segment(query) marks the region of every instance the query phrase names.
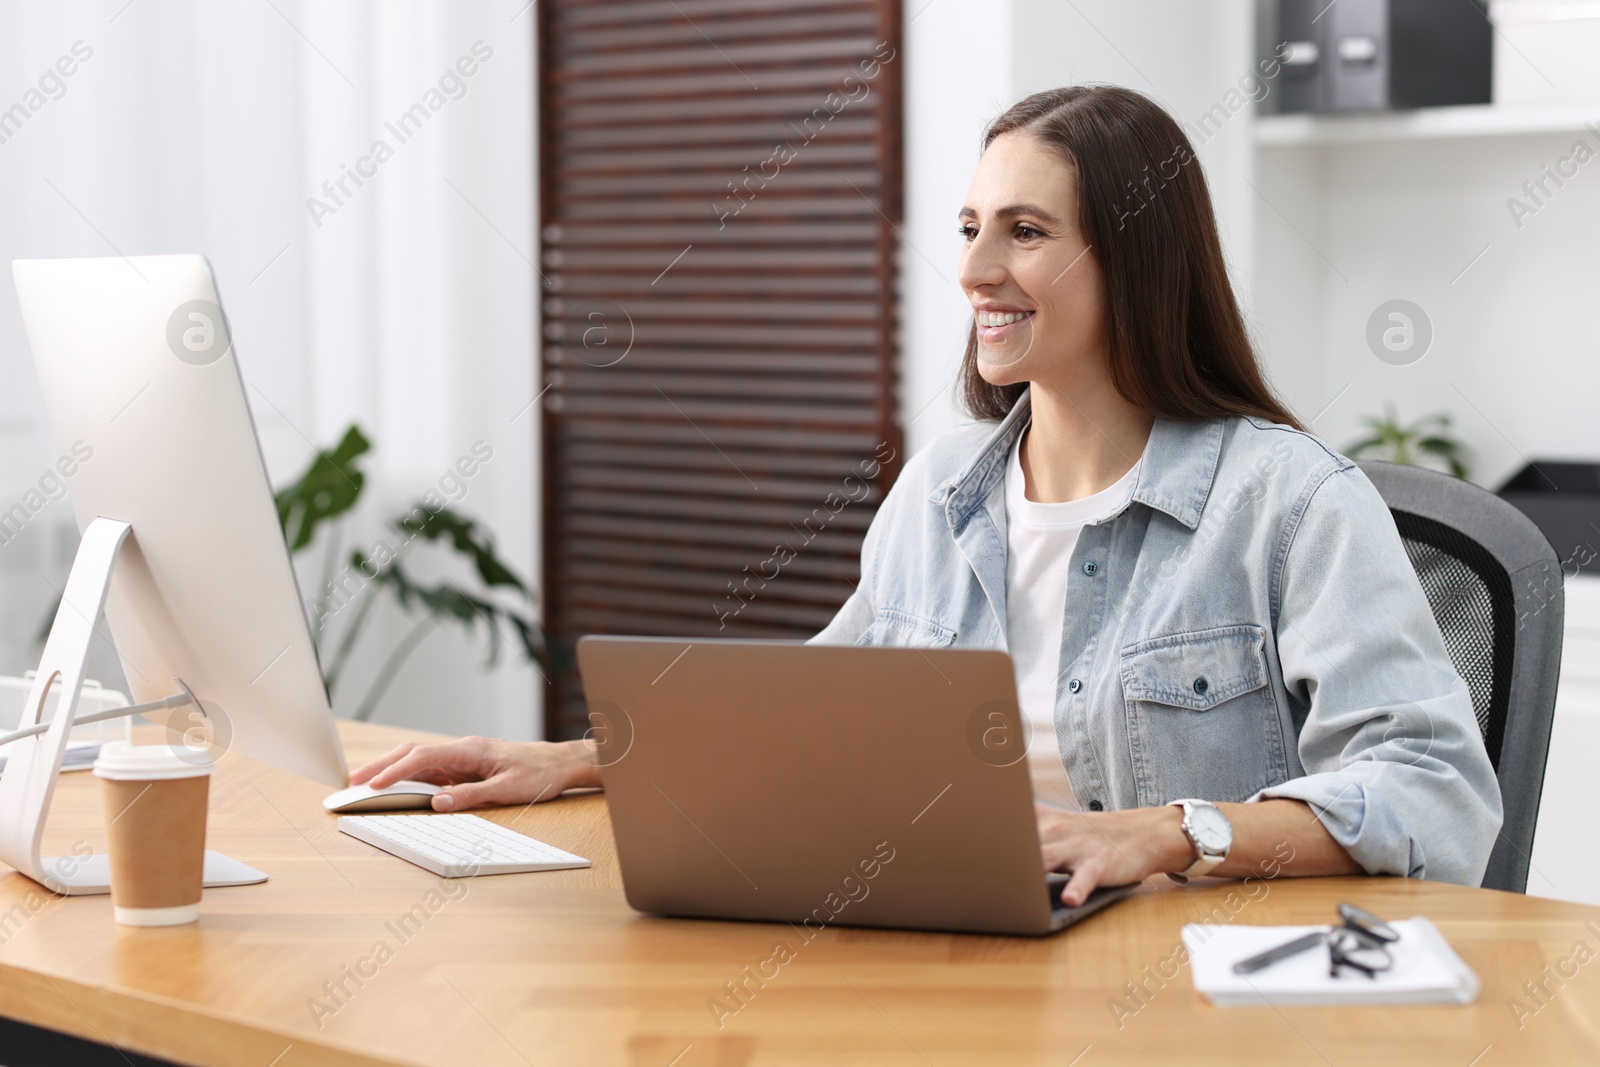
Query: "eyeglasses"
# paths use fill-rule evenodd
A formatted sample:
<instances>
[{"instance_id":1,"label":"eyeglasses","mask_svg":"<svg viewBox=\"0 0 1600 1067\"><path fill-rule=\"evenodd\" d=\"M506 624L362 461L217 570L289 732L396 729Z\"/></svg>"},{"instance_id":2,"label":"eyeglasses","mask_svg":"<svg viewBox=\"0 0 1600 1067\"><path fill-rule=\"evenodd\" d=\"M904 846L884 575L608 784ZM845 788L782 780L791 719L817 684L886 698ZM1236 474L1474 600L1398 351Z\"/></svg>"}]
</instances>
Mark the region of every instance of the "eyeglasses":
<instances>
[{"instance_id":1,"label":"eyeglasses","mask_svg":"<svg viewBox=\"0 0 1600 1067\"><path fill-rule=\"evenodd\" d=\"M1327 931L1315 931L1236 963L1232 968L1236 974L1249 974L1324 943L1328 945L1330 977L1339 977L1343 968L1350 968L1376 980L1377 975L1392 968L1394 960L1388 947L1399 940L1399 934L1388 923L1371 912L1349 903L1340 903L1337 908L1341 923Z\"/></svg>"}]
</instances>

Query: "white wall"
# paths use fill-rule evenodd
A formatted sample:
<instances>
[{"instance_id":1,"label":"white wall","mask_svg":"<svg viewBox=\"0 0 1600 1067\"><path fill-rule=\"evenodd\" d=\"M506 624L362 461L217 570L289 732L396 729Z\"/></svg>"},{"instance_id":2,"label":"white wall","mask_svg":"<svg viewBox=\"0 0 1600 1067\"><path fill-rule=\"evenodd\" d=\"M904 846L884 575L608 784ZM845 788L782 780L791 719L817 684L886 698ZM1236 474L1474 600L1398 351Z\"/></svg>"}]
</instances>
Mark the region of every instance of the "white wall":
<instances>
[{"instance_id":1,"label":"white wall","mask_svg":"<svg viewBox=\"0 0 1600 1067\"><path fill-rule=\"evenodd\" d=\"M1011 47L1012 0L915 0L906 6L909 21L904 30L905 205L900 260L901 297L901 410L908 455L959 420L950 390L963 354L971 311L957 278L960 243L956 220L979 158L984 127L1011 104Z\"/></svg>"},{"instance_id":2,"label":"white wall","mask_svg":"<svg viewBox=\"0 0 1600 1067\"><path fill-rule=\"evenodd\" d=\"M1233 99L1228 94L1252 68L1253 14L1251 0L1149 0L1134 5L1106 0L938 0L915 12L906 32L906 215L902 253L902 409L910 452L960 420L951 388L964 350L971 310L957 280L960 241L956 218L976 166L983 128L1008 107L1033 91L1081 82L1110 82L1148 93L1190 128L1213 106ZM1253 216L1249 180L1253 158L1248 101L1209 138L1190 132L1212 188L1230 266L1248 303Z\"/></svg>"},{"instance_id":3,"label":"white wall","mask_svg":"<svg viewBox=\"0 0 1600 1067\"><path fill-rule=\"evenodd\" d=\"M1477 453L1473 479L1493 488L1529 458L1585 458L1600 454L1600 426L1591 414L1600 389L1600 335L1589 312L1600 281L1600 162L1590 162L1519 228L1506 203L1581 138L1600 154L1600 135L1555 133L1320 147L1262 148L1262 188L1287 218L1262 210L1257 258L1283 267L1260 291L1268 357L1294 384L1297 409L1308 417L1349 387L1314 428L1336 445L1348 444L1359 432L1359 415L1378 412L1392 398L1404 419L1438 411L1452 414L1459 434ZM1435 328L1432 347L1419 362L1393 367L1374 356L1364 338L1367 319L1379 304L1399 297L1421 305Z\"/></svg>"},{"instance_id":4,"label":"white wall","mask_svg":"<svg viewBox=\"0 0 1600 1067\"><path fill-rule=\"evenodd\" d=\"M410 4L153 0L107 0L79 5L11 4L0 16L0 110L10 106L78 40L93 54L0 150L0 259L203 251L214 265L271 477L286 481L351 421L359 421L378 446L369 464L368 501L347 544L372 542L380 519L418 498L480 439L495 452L457 506L497 530L504 553L525 576L534 577L534 356L532 17L524 0ZM518 666L487 678L477 670L478 648L449 632L430 637L391 692L379 719L444 730L532 736L539 722L534 673ZM30 639L76 540L67 507L55 502L0 552L0 672L17 673L38 657ZM8 508L54 459L9 277L0 287L0 501ZM494 56L405 144L383 130L480 39ZM318 227L306 203L381 137L392 143L394 157ZM378 657L367 655L338 703L350 711ZM381 618L372 653L393 642L404 620ZM117 683L114 665L102 652L96 671ZM301 573L308 594L317 580L314 565Z\"/></svg>"}]
</instances>

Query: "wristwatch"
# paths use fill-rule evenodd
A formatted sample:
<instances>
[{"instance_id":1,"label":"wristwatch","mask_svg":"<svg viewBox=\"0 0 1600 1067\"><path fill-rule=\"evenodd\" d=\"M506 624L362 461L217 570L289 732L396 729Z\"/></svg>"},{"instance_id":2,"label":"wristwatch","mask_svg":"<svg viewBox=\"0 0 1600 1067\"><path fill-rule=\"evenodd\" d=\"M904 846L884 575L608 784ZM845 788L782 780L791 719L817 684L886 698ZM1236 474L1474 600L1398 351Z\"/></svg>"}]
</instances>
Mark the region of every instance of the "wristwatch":
<instances>
[{"instance_id":1,"label":"wristwatch","mask_svg":"<svg viewBox=\"0 0 1600 1067\"><path fill-rule=\"evenodd\" d=\"M1184 799L1171 802L1172 806L1182 807L1184 814L1181 828L1195 850L1196 860L1182 871L1169 873L1169 877L1181 883L1191 878L1207 874L1226 859L1233 842L1233 831L1227 816L1215 805L1208 801L1199 799Z\"/></svg>"}]
</instances>

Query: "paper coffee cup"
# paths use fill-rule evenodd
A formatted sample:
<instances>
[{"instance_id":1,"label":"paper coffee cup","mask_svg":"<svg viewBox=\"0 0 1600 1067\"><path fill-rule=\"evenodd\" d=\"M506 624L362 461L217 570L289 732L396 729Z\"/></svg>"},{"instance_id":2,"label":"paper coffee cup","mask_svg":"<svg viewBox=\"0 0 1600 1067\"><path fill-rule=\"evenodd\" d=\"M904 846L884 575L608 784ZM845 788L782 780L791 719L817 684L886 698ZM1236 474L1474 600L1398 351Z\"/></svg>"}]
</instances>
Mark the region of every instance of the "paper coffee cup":
<instances>
[{"instance_id":1,"label":"paper coffee cup","mask_svg":"<svg viewBox=\"0 0 1600 1067\"><path fill-rule=\"evenodd\" d=\"M116 923L137 926L168 926L198 921L202 888L210 764L193 764L165 745L133 745L122 741L104 744L92 770L102 781L102 793L107 823L113 909Z\"/></svg>"}]
</instances>

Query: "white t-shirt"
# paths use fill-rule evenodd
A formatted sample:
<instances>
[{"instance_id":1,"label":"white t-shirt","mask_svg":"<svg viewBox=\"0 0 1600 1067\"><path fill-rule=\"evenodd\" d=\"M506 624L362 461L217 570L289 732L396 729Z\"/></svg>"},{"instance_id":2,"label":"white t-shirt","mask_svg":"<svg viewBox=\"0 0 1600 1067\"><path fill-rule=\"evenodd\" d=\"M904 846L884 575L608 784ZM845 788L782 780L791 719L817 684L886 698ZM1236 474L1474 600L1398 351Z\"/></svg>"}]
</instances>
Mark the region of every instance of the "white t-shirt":
<instances>
[{"instance_id":1,"label":"white t-shirt","mask_svg":"<svg viewBox=\"0 0 1600 1067\"><path fill-rule=\"evenodd\" d=\"M1007 468L1005 494L1007 520L1006 619L1008 645L1016 673L1020 707L1030 732L1028 758L1036 799L1054 806L1076 808L1057 743L1054 718L1059 681L1061 643L1072 554L1082 527L1115 512L1130 496L1139 471L1139 462L1109 488L1080 500L1052 503L1027 500L1019 447L1026 431L1012 449Z\"/></svg>"}]
</instances>

